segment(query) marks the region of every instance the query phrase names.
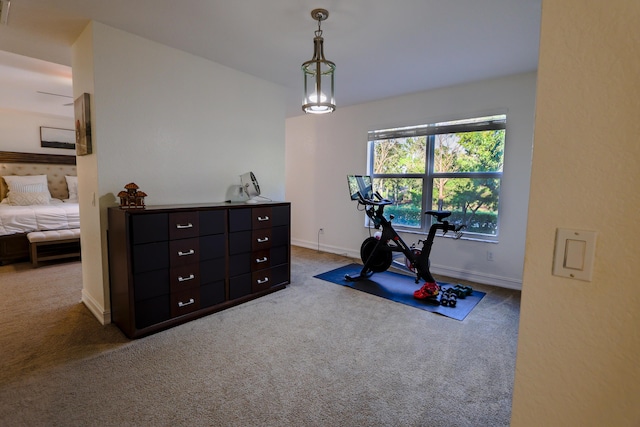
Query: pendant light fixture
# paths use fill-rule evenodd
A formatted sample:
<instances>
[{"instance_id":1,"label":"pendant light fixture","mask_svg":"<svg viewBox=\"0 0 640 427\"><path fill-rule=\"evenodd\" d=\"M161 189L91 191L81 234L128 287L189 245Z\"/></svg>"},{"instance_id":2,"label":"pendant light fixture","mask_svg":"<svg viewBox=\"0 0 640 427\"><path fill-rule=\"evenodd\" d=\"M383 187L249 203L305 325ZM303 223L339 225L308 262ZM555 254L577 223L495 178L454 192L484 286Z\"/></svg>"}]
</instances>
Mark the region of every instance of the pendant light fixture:
<instances>
[{"instance_id":1,"label":"pendant light fixture","mask_svg":"<svg viewBox=\"0 0 640 427\"><path fill-rule=\"evenodd\" d=\"M302 68L304 80L304 95L302 108L305 113L319 114L332 113L336 108L334 94L334 78L335 64L325 59L323 49L323 40L321 26L321 22L327 19L330 13L325 9L314 9L311 13L312 18L318 21L318 28L315 32L314 43L314 51L312 59L303 63Z\"/></svg>"}]
</instances>

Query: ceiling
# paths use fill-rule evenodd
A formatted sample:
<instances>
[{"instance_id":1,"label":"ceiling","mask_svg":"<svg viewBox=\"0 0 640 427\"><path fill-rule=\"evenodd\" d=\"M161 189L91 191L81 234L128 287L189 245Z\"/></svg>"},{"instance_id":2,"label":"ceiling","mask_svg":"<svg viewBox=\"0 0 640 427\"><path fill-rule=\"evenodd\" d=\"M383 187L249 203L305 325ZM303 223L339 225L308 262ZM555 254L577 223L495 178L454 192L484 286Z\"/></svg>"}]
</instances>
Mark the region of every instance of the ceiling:
<instances>
[{"instance_id":1,"label":"ceiling","mask_svg":"<svg viewBox=\"0 0 640 427\"><path fill-rule=\"evenodd\" d=\"M313 36L318 24L310 16L311 9L322 7L329 10L329 18L322 24L326 58L336 63L336 100L338 108L399 95L529 71L537 70L541 0L180 0L12 0L8 25L0 25L0 107L72 116L71 98L37 93L39 91L71 96L71 45L91 19L105 24L211 60L282 86L287 90L287 117L301 114L302 74L299 66L313 54Z\"/></svg>"}]
</instances>

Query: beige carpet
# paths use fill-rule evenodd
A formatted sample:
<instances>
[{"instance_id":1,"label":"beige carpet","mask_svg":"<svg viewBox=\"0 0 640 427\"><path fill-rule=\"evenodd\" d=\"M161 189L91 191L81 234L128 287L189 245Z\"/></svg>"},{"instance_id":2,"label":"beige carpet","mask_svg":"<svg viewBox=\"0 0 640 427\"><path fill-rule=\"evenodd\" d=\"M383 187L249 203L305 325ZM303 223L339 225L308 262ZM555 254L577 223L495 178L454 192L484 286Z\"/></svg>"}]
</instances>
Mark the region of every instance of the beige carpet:
<instances>
[{"instance_id":1,"label":"beige carpet","mask_svg":"<svg viewBox=\"0 0 640 427\"><path fill-rule=\"evenodd\" d=\"M0 267L0 366L0 426L181 426L505 426L509 424L519 310L520 292L486 286L474 285L488 294L465 320L461 322L313 278L313 275L347 264L351 259L294 247L292 257L292 284L282 291L139 340L130 341L113 325L101 326L80 302L81 274L79 262L54 264L33 270L28 263Z\"/></svg>"}]
</instances>

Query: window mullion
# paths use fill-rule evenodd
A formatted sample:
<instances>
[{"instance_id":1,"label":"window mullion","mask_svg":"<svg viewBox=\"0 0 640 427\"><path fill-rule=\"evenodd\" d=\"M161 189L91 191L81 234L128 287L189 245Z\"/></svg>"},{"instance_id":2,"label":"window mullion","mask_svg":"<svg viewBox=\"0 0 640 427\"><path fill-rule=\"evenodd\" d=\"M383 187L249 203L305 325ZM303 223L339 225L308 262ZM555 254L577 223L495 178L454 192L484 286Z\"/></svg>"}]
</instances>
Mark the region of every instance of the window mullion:
<instances>
[{"instance_id":1,"label":"window mullion","mask_svg":"<svg viewBox=\"0 0 640 427\"><path fill-rule=\"evenodd\" d=\"M431 210L431 202L433 199L433 188L434 166L435 135L429 135L427 138L426 161L425 170L426 172L423 178L423 211ZM430 217L428 218L422 211L421 220L421 228L425 234L430 226Z\"/></svg>"}]
</instances>

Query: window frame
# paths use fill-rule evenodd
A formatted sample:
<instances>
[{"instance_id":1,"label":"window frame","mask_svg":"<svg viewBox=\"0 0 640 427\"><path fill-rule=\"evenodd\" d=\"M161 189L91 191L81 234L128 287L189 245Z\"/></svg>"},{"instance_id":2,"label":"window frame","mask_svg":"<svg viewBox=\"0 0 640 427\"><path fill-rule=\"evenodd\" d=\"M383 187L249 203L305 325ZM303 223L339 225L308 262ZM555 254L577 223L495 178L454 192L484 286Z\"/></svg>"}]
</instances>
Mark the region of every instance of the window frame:
<instances>
[{"instance_id":1,"label":"window frame","mask_svg":"<svg viewBox=\"0 0 640 427\"><path fill-rule=\"evenodd\" d=\"M373 181L382 178L405 178L422 180L422 207L431 206L433 198L434 179L443 178L498 179L502 190L504 162L504 150L507 144L506 127L507 113L498 113L491 115L485 115L464 119L439 122L431 124L369 131L367 147L367 170ZM492 131L495 130L505 130L503 151L502 166L500 171L464 172L434 172L436 135L480 131ZM426 136L425 173L405 173L379 174L374 171L375 142L383 140L415 137ZM466 231L465 229L463 239L497 242L500 234L500 207L501 193L498 194L497 222L496 235ZM407 233L426 234L431 224L432 218L427 215L420 215L420 227L409 227L401 225L394 225L398 231ZM370 226L367 220L365 225ZM442 232L438 232L441 237Z\"/></svg>"}]
</instances>

